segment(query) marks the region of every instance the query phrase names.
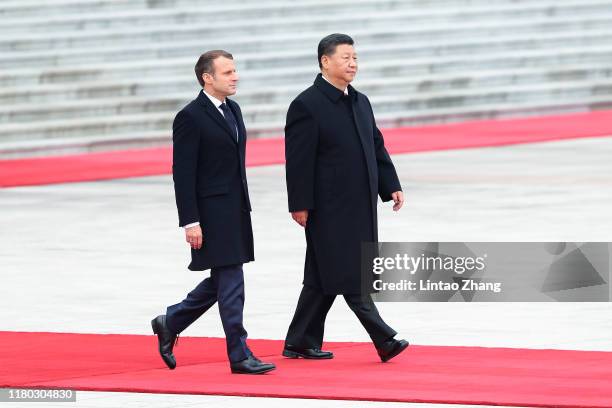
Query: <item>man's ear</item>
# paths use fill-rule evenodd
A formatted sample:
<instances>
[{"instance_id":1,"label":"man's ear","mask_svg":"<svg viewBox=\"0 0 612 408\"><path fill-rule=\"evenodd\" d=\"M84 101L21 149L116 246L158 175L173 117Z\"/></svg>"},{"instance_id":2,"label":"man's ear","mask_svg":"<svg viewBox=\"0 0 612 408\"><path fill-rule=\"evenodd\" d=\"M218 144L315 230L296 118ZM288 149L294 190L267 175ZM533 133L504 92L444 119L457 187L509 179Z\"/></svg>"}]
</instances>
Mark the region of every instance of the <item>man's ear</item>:
<instances>
[{"instance_id":1,"label":"man's ear","mask_svg":"<svg viewBox=\"0 0 612 408\"><path fill-rule=\"evenodd\" d=\"M327 69L327 67L329 63L329 57L327 55L323 55L321 58L321 62L322 68Z\"/></svg>"},{"instance_id":2,"label":"man's ear","mask_svg":"<svg viewBox=\"0 0 612 408\"><path fill-rule=\"evenodd\" d=\"M208 73L204 73L202 74L202 78L204 82L205 83L210 83L211 81L211 77L210 79L211 75ZM207 75L209 76L209 80L208 82L206 81L206 77Z\"/></svg>"}]
</instances>

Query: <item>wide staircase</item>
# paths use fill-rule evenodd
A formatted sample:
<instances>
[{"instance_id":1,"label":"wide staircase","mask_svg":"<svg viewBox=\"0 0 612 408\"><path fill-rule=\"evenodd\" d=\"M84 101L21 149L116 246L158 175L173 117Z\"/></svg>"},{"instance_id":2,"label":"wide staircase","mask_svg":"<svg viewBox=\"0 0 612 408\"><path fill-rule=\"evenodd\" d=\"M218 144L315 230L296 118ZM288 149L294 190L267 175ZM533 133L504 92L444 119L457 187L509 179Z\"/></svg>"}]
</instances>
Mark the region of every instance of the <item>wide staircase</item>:
<instances>
[{"instance_id":1,"label":"wide staircase","mask_svg":"<svg viewBox=\"0 0 612 408\"><path fill-rule=\"evenodd\" d=\"M317 71L316 46L322 37L335 31L350 34L356 41L360 71L353 86L369 95L380 127L605 109L612 107L612 0L315 0L297 1L249 0L220 2L181 0L12 0L0 2L0 158L169 144L174 114L200 91L192 69L198 56L207 49L223 48L233 53L241 79L236 100L241 104L250 138L281 136L288 103L312 82Z\"/></svg>"}]
</instances>

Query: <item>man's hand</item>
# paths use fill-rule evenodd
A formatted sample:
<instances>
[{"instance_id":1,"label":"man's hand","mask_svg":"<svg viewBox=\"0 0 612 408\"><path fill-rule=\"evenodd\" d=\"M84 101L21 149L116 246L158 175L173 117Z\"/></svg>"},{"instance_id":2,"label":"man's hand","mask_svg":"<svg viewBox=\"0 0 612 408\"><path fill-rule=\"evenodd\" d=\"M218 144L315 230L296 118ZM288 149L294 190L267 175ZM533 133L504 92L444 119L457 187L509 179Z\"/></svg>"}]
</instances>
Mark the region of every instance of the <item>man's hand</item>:
<instances>
[{"instance_id":1,"label":"man's hand","mask_svg":"<svg viewBox=\"0 0 612 408\"><path fill-rule=\"evenodd\" d=\"M397 191L393 193L392 192L391 196L394 202L393 211L398 211L402 206L404 202L403 192L401 191Z\"/></svg>"},{"instance_id":2,"label":"man's hand","mask_svg":"<svg viewBox=\"0 0 612 408\"><path fill-rule=\"evenodd\" d=\"M200 224L195 226L191 227L185 229L186 241L190 244L191 248L196 249L200 249L202 245L203 241L202 230Z\"/></svg>"},{"instance_id":3,"label":"man's hand","mask_svg":"<svg viewBox=\"0 0 612 408\"><path fill-rule=\"evenodd\" d=\"M291 213L292 217L297 223L303 227L305 227L307 222L308 216L308 210L301 210L303 211L299 211L293 212Z\"/></svg>"}]
</instances>

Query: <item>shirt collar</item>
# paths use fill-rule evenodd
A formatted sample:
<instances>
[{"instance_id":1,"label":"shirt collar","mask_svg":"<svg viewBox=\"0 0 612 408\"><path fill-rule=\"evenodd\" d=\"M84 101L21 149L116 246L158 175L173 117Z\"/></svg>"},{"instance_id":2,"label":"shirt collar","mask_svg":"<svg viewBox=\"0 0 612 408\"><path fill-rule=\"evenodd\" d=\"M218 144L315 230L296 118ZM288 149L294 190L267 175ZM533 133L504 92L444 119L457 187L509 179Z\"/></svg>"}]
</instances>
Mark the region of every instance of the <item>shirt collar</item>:
<instances>
[{"instance_id":1,"label":"shirt collar","mask_svg":"<svg viewBox=\"0 0 612 408\"><path fill-rule=\"evenodd\" d=\"M331 85L335 87L335 85L334 85L322 74L321 73L322 78ZM348 88L349 87L345 88L343 92L344 92L344 95L348 95Z\"/></svg>"},{"instance_id":2,"label":"shirt collar","mask_svg":"<svg viewBox=\"0 0 612 408\"><path fill-rule=\"evenodd\" d=\"M215 97L209 94L203 89L202 90L202 91L210 100L216 108L220 109L221 104L225 102L226 101L221 101L219 100Z\"/></svg>"},{"instance_id":3,"label":"shirt collar","mask_svg":"<svg viewBox=\"0 0 612 408\"><path fill-rule=\"evenodd\" d=\"M346 95L343 91L337 88L328 81L324 79L321 73L318 73L313 84L328 98L335 103L339 102ZM356 93L350 84L347 88L349 98L356 99Z\"/></svg>"}]
</instances>

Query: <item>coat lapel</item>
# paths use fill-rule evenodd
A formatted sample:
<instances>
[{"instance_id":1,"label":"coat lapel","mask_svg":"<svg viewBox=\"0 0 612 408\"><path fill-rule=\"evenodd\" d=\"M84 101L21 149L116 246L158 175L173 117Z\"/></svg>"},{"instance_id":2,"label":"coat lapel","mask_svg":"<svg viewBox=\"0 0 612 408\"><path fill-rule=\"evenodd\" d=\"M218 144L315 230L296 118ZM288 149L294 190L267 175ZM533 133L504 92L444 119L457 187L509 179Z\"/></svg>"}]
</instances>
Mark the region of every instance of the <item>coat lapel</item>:
<instances>
[{"instance_id":1,"label":"coat lapel","mask_svg":"<svg viewBox=\"0 0 612 408\"><path fill-rule=\"evenodd\" d=\"M206 95L201 91L200 91L196 100L198 104L202 106L208 115L214 120L225 130L226 134L230 137L232 141L236 142L234 134L230 129L225 119L222 115Z\"/></svg>"},{"instance_id":2,"label":"coat lapel","mask_svg":"<svg viewBox=\"0 0 612 408\"><path fill-rule=\"evenodd\" d=\"M243 118L237 105L233 100L226 98L227 103L230 108L234 114L237 121L238 133L238 143L239 151L243 167L245 165L246 145L246 130Z\"/></svg>"},{"instance_id":3,"label":"coat lapel","mask_svg":"<svg viewBox=\"0 0 612 408\"><path fill-rule=\"evenodd\" d=\"M376 163L372 160L374 156L370 153L373 153L373 129L372 124L368 119L368 113L362 111L360 104L358 103L359 99L355 90L349 84L349 95L352 99L352 104L353 116L356 128L365 156L369 175L371 176L375 174L374 169L376 167Z\"/></svg>"},{"instance_id":4,"label":"coat lapel","mask_svg":"<svg viewBox=\"0 0 612 408\"><path fill-rule=\"evenodd\" d=\"M226 102L229 107L233 113L237 121L238 140L241 145L242 141L246 140L246 131L243 119L237 106L237 103L230 99L226 97Z\"/></svg>"},{"instance_id":5,"label":"coat lapel","mask_svg":"<svg viewBox=\"0 0 612 408\"><path fill-rule=\"evenodd\" d=\"M352 107L355 126L361 143L365 158L369 178L368 183L372 200L372 226L374 233L375 240L377 240L377 218L376 213L378 189L377 187L378 183L376 174L378 174L373 141L373 122L368 120L369 112L363 112L363 103L359 104L359 98L355 90L349 84L349 94L352 98Z\"/></svg>"}]
</instances>

